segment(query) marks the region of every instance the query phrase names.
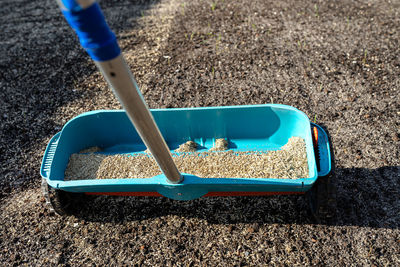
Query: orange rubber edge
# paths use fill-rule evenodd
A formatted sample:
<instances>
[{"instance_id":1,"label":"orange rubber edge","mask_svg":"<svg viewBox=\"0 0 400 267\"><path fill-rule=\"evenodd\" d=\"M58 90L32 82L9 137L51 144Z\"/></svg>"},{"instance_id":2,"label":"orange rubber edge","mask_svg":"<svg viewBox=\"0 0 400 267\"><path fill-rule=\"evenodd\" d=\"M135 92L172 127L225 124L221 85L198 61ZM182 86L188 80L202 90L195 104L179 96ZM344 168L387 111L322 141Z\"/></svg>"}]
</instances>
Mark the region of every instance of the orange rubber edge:
<instances>
[{"instance_id":1,"label":"orange rubber edge","mask_svg":"<svg viewBox=\"0 0 400 267\"><path fill-rule=\"evenodd\" d=\"M313 127L313 136L314 146L318 146L318 131L317 127Z\"/></svg>"},{"instance_id":2,"label":"orange rubber edge","mask_svg":"<svg viewBox=\"0 0 400 267\"><path fill-rule=\"evenodd\" d=\"M298 195L305 194L305 192L210 192L204 195L204 197L230 196L262 196L283 195ZM142 196L159 197L163 197L163 195L162 195L157 192L87 192L84 194L91 195L99 195L120 196Z\"/></svg>"}]
</instances>

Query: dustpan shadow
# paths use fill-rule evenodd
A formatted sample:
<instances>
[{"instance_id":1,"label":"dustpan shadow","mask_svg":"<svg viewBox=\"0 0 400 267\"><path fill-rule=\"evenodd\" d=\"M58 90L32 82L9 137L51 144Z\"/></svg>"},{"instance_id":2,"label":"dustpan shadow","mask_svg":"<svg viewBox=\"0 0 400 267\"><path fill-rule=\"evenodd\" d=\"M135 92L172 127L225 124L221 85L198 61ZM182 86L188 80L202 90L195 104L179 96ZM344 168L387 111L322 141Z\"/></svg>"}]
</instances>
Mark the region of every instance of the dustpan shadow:
<instances>
[{"instance_id":1,"label":"dustpan shadow","mask_svg":"<svg viewBox=\"0 0 400 267\"><path fill-rule=\"evenodd\" d=\"M306 198L302 196L250 197L221 197L203 198L191 201L176 201L165 198L139 197L105 197L101 196L90 200L75 212L75 216L84 220L98 222L108 222L121 223L129 221L137 221L166 216L177 216L185 218L196 218L204 220L212 224L225 224L248 223L270 224L277 223L292 224L313 224L314 220L309 213ZM383 167L376 169L353 168L347 169L338 168L335 182L337 189L337 216L330 220L323 220L320 224L329 225L349 225L379 228L387 228L396 229L400 228L400 203L399 199L400 167Z\"/></svg>"}]
</instances>

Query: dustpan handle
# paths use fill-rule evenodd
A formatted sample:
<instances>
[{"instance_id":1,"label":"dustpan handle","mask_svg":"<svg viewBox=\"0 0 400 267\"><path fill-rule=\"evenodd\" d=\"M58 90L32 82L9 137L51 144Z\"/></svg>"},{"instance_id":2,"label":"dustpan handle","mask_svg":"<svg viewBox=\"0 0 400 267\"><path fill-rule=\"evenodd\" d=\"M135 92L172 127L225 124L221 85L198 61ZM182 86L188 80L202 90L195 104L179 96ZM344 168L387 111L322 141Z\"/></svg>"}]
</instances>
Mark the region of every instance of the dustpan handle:
<instances>
[{"instance_id":1,"label":"dustpan handle","mask_svg":"<svg viewBox=\"0 0 400 267\"><path fill-rule=\"evenodd\" d=\"M98 4L93 0L57 0L62 11L67 21L77 34L81 44L94 61L113 90L146 146L151 152L160 168L171 183L177 183L181 182L182 178L172 158L170 151L155 122L142 96L139 88L132 74L122 56L115 36L108 26Z\"/></svg>"}]
</instances>

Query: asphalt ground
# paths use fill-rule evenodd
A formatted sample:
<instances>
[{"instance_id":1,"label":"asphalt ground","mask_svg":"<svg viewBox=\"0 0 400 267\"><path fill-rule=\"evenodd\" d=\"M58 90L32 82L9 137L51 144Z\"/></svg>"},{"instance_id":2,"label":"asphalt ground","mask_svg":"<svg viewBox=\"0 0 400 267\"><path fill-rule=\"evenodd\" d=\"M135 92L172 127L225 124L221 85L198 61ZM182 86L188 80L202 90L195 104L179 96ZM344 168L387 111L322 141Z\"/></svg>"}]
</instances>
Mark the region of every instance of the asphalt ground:
<instances>
[{"instance_id":1,"label":"asphalt ground","mask_svg":"<svg viewBox=\"0 0 400 267\"><path fill-rule=\"evenodd\" d=\"M47 142L68 120L85 111L120 108L104 80L79 45L77 39L62 17L54 1L6 1L1 2L0 17L2 30L0 34L0 152L0 260L3 265L119 265L123 264L158 265L351 265L400 265L400 47L400 3L396 1L216 1L102 1L101 5L111 28L115 31L128 62L150 107L159 108L279 103L293 106L305 112L310 119L326 126L331 135L336 159L337 217L333 221L316 224L306 211L307 206L302 196L210 198L181 202L160 198L121 198L105 197L94 199L73 216L60 217L50 213L46 207L40 189L40 163Z\"/></svg>"}]
</instances>

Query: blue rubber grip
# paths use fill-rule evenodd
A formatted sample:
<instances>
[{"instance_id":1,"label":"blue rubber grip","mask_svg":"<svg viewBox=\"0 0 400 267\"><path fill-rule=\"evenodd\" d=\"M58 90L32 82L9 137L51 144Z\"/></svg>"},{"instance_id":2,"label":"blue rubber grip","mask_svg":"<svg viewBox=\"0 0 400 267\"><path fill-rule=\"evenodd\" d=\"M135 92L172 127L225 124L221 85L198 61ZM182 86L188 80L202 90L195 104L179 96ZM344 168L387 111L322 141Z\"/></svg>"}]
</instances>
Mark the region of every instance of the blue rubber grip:
<instances>
[{"instance_id":1,"label":"blue rubber grip","mask_svg":"<svg viewBox=\"0 0 400 267\"><path fill-rule=\"evenodd\" d=\"M64 1L62 2L68 10L61 10L67 21L77 34L81 44L93 60L98 61L106 61L114 58L121 54L115 35L109 28L98 4L96 3L85 9L82 9L78 4L72 5L75 1ZM67 6L66 2L71 3Z\"/></svg>"}]
</instances>

